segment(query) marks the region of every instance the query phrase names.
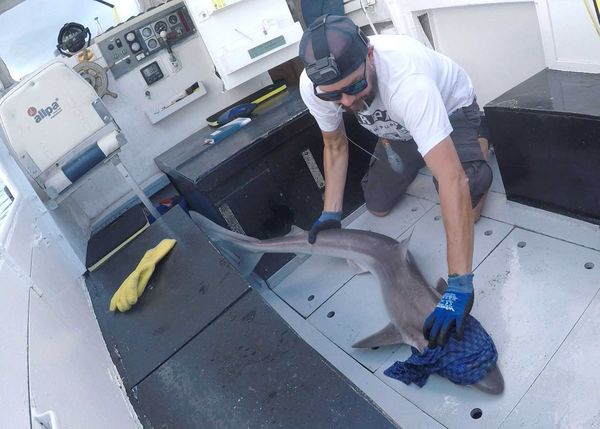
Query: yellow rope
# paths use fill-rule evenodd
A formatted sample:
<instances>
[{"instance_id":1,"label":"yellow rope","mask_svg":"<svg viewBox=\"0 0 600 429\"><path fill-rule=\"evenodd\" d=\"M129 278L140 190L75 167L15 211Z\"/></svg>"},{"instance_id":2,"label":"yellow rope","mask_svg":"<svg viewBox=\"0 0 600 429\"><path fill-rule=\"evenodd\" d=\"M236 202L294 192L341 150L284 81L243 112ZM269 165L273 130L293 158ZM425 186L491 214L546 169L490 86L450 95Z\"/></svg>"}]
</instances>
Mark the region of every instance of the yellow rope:
<instances>
[{"instance_id":1,"label":"yellow rope","mask_svg":"<svg viewBox=\"0 0 600 429\"><path fill-rule=\"evenodd\" d=\"M587 0L582 0L584 4L589 17L592 22L597 33L600 38L600 26L591 10ZM591 0L596 2L596 6L599 7L599 11L600 9L600 0Z\"/></svg>"},{"instance_id":2,"label":"yellow rope","mask_svg":"<svg viewBox=\"0 0 600 429\"><path fill-rule=\"evenodd\" d=\"M116 7L113 7L112 10L113 18L115 25L118 25L121 21Z\"/></svg>"}]
</instances>

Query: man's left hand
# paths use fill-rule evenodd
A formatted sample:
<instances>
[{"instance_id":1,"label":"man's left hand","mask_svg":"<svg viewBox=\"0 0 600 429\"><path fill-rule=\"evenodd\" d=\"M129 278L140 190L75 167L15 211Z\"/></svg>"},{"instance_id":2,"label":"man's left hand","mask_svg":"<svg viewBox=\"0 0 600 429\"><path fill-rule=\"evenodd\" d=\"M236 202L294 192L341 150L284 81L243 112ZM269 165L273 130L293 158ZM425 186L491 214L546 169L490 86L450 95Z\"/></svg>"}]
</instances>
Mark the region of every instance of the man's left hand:
<instances>
[{"instance_id":1,"label":"man's left hand","mask_svg":"<svg viewBox=\"0 0 600 429\"><path fill-rule=\"evenodd\" d=\"M468 273L460 276L454 275L449 276L448 281L448 287L434 310L427 318L424 323L423 330L424 337L429 341L429 347L444 346L450 333L455 329L455 337L460 340L463 334L465 320L471 309L474 301L473 274Z\"/></svg>"}]
</instances>

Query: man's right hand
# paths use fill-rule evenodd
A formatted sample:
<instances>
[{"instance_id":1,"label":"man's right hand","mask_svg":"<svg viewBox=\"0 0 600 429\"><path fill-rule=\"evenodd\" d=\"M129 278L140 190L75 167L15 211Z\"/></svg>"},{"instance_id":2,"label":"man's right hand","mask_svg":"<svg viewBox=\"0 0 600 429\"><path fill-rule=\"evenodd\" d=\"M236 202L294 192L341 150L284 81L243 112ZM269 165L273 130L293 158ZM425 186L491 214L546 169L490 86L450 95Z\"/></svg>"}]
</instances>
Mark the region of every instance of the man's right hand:
<instances>
[{"instance_id":1,"label":"man's right hand","mask_svg":"<svg viewBox=\"0 0 600 429\"><path fill-rule=\"evenodd\" d=\"M341 220L342 212L330 212L324 211L321 215L313 224L309 232L308 237L308 241L310 244L314 244L316 240L317 235L320 231L328 229L341 229Z\"/></svg>"}]
</instances>

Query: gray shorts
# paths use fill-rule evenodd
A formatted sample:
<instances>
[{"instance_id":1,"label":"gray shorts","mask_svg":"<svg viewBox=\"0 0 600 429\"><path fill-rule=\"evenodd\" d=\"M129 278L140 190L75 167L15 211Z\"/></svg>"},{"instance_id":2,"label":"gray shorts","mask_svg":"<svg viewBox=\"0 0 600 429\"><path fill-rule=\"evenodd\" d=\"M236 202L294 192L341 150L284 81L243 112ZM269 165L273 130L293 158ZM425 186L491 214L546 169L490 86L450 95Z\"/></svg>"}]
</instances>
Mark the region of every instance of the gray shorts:
<instances>
[{"instance_id":1,"label":"gray shorts","mask_svg":"<svg viewBox=\"0 0 600 429\"><path fill-rule=\"evenodd\" d=\"M380 138L377 144L367 172L362 180L362 184L366 205L369 210L382 213L390 211L402 196L419 171L425 164L414 141L390 141L391 148L402 160L403 169L401 173L395 172L390 163L383 144ZM474 208L490 187L492 182L492 169L484 159L478 139L481 121L478 104L474 101L470 106L459 109L453 113L449 117L453 130L451 137L464 170L469 180L472 205ZM434 177L434 185L438 188L437 182Z\"/></svg>"}]
</instances>

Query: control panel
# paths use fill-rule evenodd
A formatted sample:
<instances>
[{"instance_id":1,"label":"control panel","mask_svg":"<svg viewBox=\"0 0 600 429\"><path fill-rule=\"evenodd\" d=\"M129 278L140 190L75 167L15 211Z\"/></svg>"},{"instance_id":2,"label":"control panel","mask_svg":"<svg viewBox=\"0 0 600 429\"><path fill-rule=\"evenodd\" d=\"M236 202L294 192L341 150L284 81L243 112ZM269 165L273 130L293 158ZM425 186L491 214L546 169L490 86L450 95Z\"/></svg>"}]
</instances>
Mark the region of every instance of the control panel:
<instances>
[{"instance_id":1,"label":"control panel","mask_svg":"<svg viewBox=\"0 0 600 429\"><path fill-rule=\"evenodd\" d=\"M164 77L164 76L156 60L148 65L143 67L140 71L147 85L151 85Z\"/></svg>"},{"instance_id":2,"label":"control panel","mask_svg":"<svg viewBox=\"0 0 600 429\"><path fill-rule=\"evenodd\" d=\"M182 2L178 4L161 10L156 9L141 15L114 28L98 37L96 42L116 79L144 64L162 50L167 49L194 34L196 29L186 7Z\"/></svg>"}]
</instances>

